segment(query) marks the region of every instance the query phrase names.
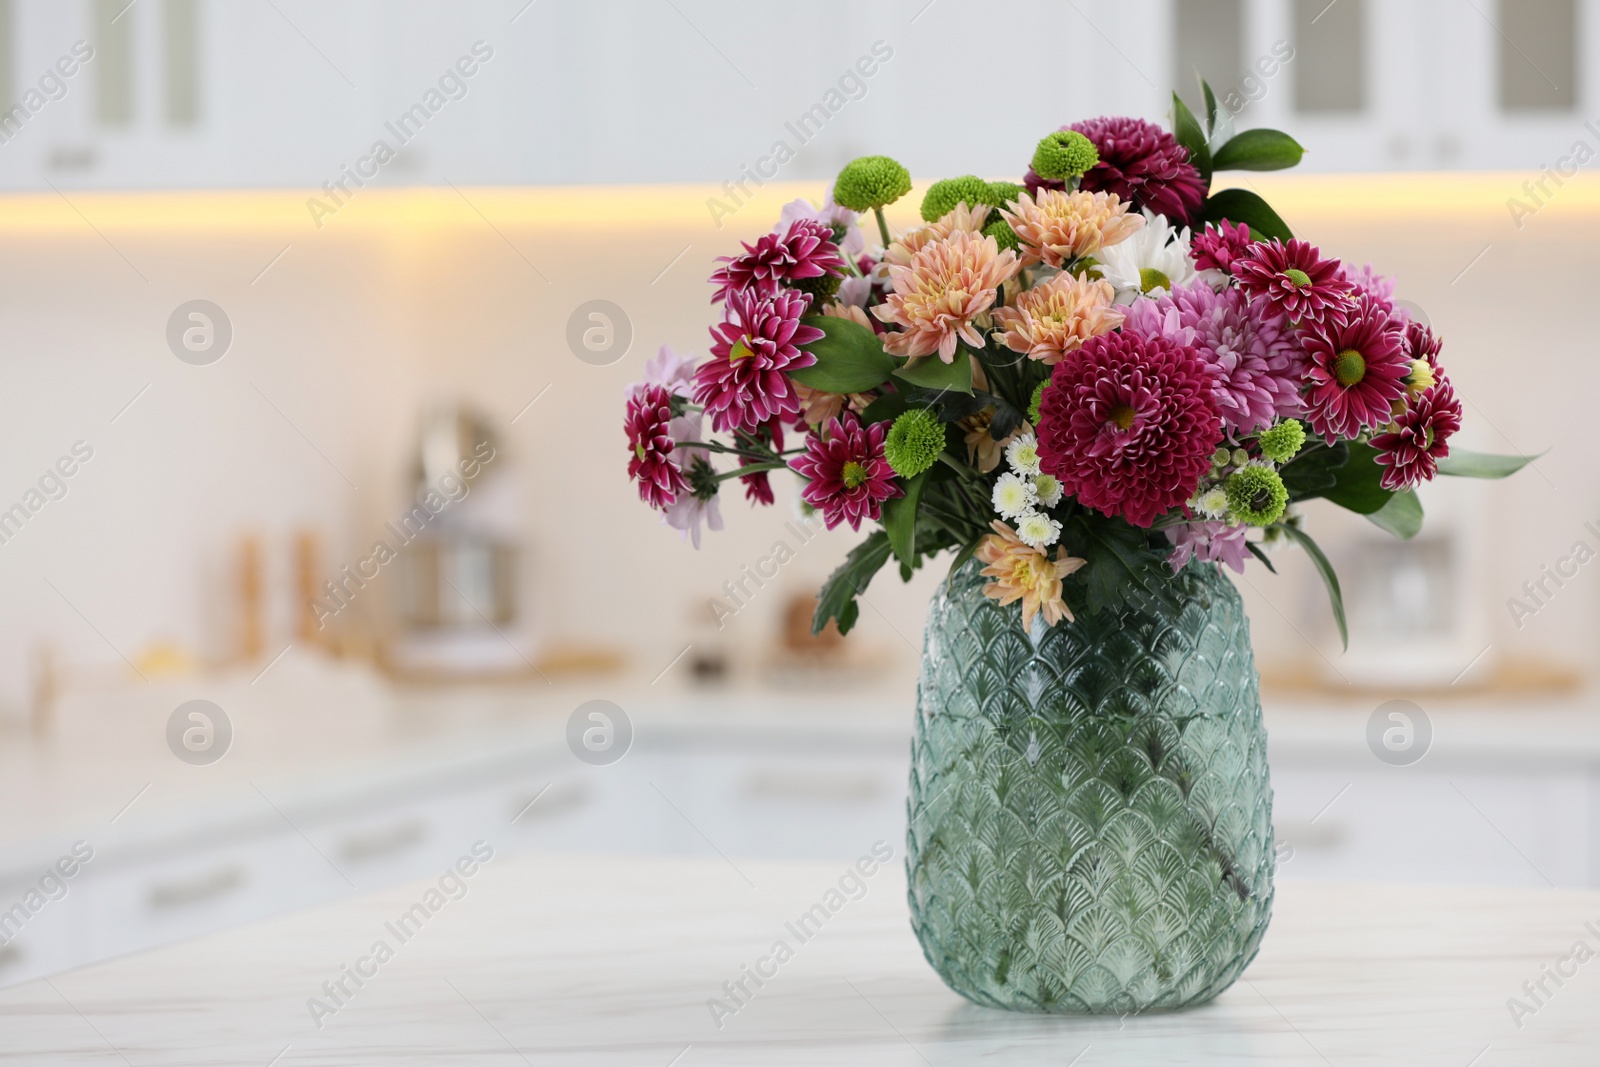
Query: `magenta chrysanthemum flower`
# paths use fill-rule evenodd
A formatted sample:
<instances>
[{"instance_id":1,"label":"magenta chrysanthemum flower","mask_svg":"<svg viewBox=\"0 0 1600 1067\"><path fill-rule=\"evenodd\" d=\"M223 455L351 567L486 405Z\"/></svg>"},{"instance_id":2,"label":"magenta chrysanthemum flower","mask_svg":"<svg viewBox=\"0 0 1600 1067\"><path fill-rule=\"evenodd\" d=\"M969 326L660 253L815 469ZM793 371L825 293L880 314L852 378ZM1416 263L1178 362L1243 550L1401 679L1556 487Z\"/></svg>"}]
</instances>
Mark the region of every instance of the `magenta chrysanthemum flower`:
<instances>
[{"instance_id":1,"label":"magenta chrysanthemum flower","mask_svg":"<svg viewBox=\"0 0 1600 1067\"><path fill-rule=\"evenodd\" d=\"M694 401L704 406L716 431L744 430L748 432L778 416L792 416L800 411L799 399L784 371L814 365L816 357L798 347L823 337L822 330L799 323L810 302L804 294L782 289L768 294L754 288L730 291L727 302L727 320L712 329L711 358L696 369Z\"/></svg>"},{"instance_id":2,"label":"magenta chrysanthemum flower","mask_svg":"<svg viewBox=\"0 0 1600 1067\"><path fill-rule=\"evenodd\" d=\"M1245 434L1271 424L1275 416L1296 417L1302 409L1299 393L1308 361L1286 318L1265 305L1252 305L1247 296L1235 287L1216 293L1204 280L1178 286L1157 300L1139 300L1132 306L1124 327L1146 335L1162 335L1178 344L1195 347L1213 374L1213 399L1228 428Z\"/></svg>"},{"instance_id":3,"label":"magenta chrysanthemum flower","mask_svg":"<svg viewBox=\"0 0 1600 1067\"><path fill-rule=\"evenodd\" d=\"M814 219L800 218L791 223L785 230L764 235L753 245L741 242L746 251L740 256L718 258L723 265L714 272L709 281L720 286L712 298L713 303L723 301L730 292L755 288L770 293L783 283L792 283L831 274L836 276L844 274L845 262L832 238L831 228Z\"/></svg>"},{"instance_id":4,"label":"magenta chrysanthemum flower","mask_svg":"<svg viewBox=\"0 0 1600 1067\"><path fill-rule=\"evenodd\" d=\"M1234 262L1246 256L1252 243L1248 225L1241 223L1236 225L1224 220L1219 224L1209 224L1191 238L1191 255L1197 270L1215 269L1230 274Z\"/></svg>"},{"instance_id":5,"label":"magenta chrysanthemum flower","mask_svg":"<svg viewBox=\"0 0 1600 1067\"><path fill-rule=\"evenodd\" d=\"M757 505L770 506L776 501L770 483L768 471L760 471L752 474L741 475L740 480L745 486L746 499ZM764 443L770 445L775 452L782 452L784 445L784 437L781 419L775 419L770 422L755 436ZM742 455L739 462L741 468L760 461Z\"/></svg>"},{"instance_id":6,"label":"magenta chrysanthemum flower","mask_svg":"<svg viewBox=\"0 0 1600 1067\"><path fill-rule=\"evenodd\" d=\"M1462 408L1448 379L1441 376L1437 382L1412 400L1404 413L1396 418L1390 431L1373 437L1371 443L1377 451L1376 462L1385 468L1380 483L1383 488L1397 491L1433 478L1437 472L1437 460L1449 456L1448 440L1462 425Z\"/></svg>"},{"instance_id":7,"label":"magenta chrysanthemum flower","mask_svg":"<svg viewBox=\"0 0 1600 1067\"><path fill-rule=\"evenodd\" d=\"M854 415L845 412L808 436L805 453L791 461L789 466L810 480L801 496L822 512L829 530L846 521L853 530L858 530L862 519L879 520L883 501L904 495L893 480L894 472L883 455L887 423L881 422L864 427Z\"/></svg>"},{"instance_id":8,"label":"magenta chrysanthemum flower","mask_svg":"<svg viewBox=\"0 0 1600 1067\"><path fill-rule=\"evenodd\" d=\"M1089 339L1074 358L1056 364L1050 388L1044 390L1038 432L1038 448L1044 470L1061 480L1065 492L1086 505L1146 528L1159 516L1188 500L1211 465L1211 456L1222 437L1222 425L1213 398L1212 375L1196 350L1164 338L1126 330Z\"/></svg>"},{"instance_id":9,"label":"magenta chrysanthemum flower","mask_svg":"<svg viewBox=\"0 0 1600 1067\"><path fill-rule=\"evenodd\" d=\"M1429 327L1414 320L1408 320L1405 327L1404 340L1406 355L1409 360L1425 360L1430 368L1438 369L1438 358L1442 348L1442 343Z\"/></svg>"},{"instance_id":10,"label":"magenta chrysanthemum flower","mask_svg":"<svg viewBox=\"0 0 1600 1067\"><path fill-rule=\"evenodd\" d=\"M1253 243L1244 257L1235 261L1231 269L1241 288L1252 298L1268 300L1296 323L1322 323L1342 320L1349 309L1353 291L1338 259L1323 259L1317 248L1302 240L1292 238L1287 245L1276 238Z\"/></svg>"},{"instance_id":11,"label":"magenta chrysanthemum flower","mask_svg":"<svg viewBox=\"0 0 1600 1067\"><path fill-rule=\"evenodd\" d=\"M630 456L628 470L630 477L638 481L640 498L651 507L663 509L672 504L680 494L688 490L688 483L672 455L675 445L669 429L672 418L670 393L662 385L644 385L627 400L625 420Z\"/></svg>"},{"instance_id":12,"label":"magenta chrysanthemum flower","mask_svg":"<svg viewBox=\"0 0 1600 1067\"><path fill-rule=\"evenodd\" d=\"M1096 145L1100 161L1081 177L1080 188L1088 192L1105 191L1184 226L1191 225L1207 195L1207 183L1190 161L1188 151L1161 127L1134 117L1102 117L1063 127L1082 134ZM1030 168L1023 182L1032 193L1040 187L1064 188L1061 182L1045 182Z\"/></svg>"},{"instance_id":13,"label":"magenta chrysanthemum flower","mask_svg":"<svg viewBox=\"0 0 1600 1067\"><path fill-rule=\"evenodd\" d=\"M1184 523L1167 528L1164 535L1175 545L1167 560L1174 574L1178 572L1192 559L1223 563L1238 573L1243 574L1248 551L1246 538L1247 528L1244 524L1232 525L1222 521L1206 521Z\"/></svg>"},{"instance_id":14,"label":"magenta chrysanthemum flower","mask_svg":"<svg viewBox=\"0 0 1600 1067\"><path fill-rule=\"evenodd\" d=\"M1346 321L1311 330L1305 336L1305 346L1311 363L1306 374L1310 387L1306 395L1307 420L1316 432L1327 439L1355 437L1363 427L1382 427L1390 421L1392 403L1404 393L1403 379L1411 372L1411 364L1404 348L1402 324L1368 296L1358 298Z\"/></svg>"}]
</instances>

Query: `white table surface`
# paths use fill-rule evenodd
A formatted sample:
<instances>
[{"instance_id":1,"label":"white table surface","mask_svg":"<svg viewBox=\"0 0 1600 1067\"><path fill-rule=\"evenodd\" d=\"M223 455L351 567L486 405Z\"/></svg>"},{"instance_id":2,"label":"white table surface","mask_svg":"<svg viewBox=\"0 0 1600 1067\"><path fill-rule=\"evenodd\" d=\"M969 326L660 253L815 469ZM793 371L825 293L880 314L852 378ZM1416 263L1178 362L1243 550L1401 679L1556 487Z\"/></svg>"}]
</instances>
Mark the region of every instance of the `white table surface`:
<instances>
[{"instance_id":1,"label":"white table surface","mask_svg":"<svg viewBox=\"0 0 1600 1067\"><path fill-rule=\"evenodd\" d=\"M896 859L869 879L865 897L846 903L813 939L801 945L783 925L823 897L848 864L548 856L496 857L468 880L466 896L445 904L403 945L384 926L422 897L427 884L416 884L107 962L0 991L0 1062L67 1064L348 1065L371 1064L604 1064L687 1067L711 1064L1075 1064L1397 1064L1451 1067L1596 1063L1600 1058L1600 962L1589 961L1518 1028L1506 1002L1581 939L1599 949L1600 895L1589 892L1386 887L1283 881L1263 951L1240 982L1207 1007L1173 1015L1094 1019L1015 1015L972 1006L946 989L922 959L907 922L898 843ZM719 1030L706 1002L782 937L795 955ZM319 1029L307 1001L381 937L399 948Z\"/></svg>"}]
</instances>

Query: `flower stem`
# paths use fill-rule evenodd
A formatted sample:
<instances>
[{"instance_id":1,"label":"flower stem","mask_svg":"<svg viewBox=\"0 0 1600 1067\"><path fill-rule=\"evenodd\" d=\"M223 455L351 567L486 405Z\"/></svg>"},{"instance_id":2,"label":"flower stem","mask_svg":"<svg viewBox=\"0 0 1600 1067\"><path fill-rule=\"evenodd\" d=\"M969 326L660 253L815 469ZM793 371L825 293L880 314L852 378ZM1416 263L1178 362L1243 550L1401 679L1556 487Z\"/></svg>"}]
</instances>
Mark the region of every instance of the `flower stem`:
<instances>
[{"instance_id":1,"label":"flower stem","mask_svg":"<svg viewBox=\"0 0 1600 1067\"><path fill-rule=\"evenodd\" d=\"M755 463L715 475L715 479L718 483L733 478L768 471L788 469L787 463L781 462L774 462L770 463Z\"/></svg>"},{"instance_id":2,"label":"flower stem","mask_svg":"<svg viewBox=\"0 0 1600 1067\"><path fill-rule=\"evenodd\" d=\"M883 211L881 206L873 208L879 228L883 243L886 248L892 241Z\"/></svg>"}]
</instances>

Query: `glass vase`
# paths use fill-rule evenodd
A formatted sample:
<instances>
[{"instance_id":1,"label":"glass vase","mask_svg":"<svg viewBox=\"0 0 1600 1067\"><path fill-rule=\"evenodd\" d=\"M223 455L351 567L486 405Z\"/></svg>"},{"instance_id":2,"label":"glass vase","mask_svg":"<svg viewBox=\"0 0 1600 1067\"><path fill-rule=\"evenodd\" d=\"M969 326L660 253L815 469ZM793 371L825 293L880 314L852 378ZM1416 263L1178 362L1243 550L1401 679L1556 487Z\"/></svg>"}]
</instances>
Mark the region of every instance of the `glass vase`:
<instances>
[{"instance_id":1,"label":"glass vase","mask_svg":"<svg viewBox=\"0 0 1600 1067\"><path fill-rule=\"evenodd\" d=\"M1041 616L1024 630L1019 604L1003 606L984 596L979 562L968 560L934 596L927 623L912 755L907 859L911 921L930 964L953 990L979 1004L1006 1009L1076 1014L1116 1014L1177 1009L1204 1003L1226 989L1253 959L1268 923L1272 904L1274 851L1266 742L1248 626L1240 596L1214 563L1190 563L1159 600L1047 626Z\"/></svg>"}]
</instances>

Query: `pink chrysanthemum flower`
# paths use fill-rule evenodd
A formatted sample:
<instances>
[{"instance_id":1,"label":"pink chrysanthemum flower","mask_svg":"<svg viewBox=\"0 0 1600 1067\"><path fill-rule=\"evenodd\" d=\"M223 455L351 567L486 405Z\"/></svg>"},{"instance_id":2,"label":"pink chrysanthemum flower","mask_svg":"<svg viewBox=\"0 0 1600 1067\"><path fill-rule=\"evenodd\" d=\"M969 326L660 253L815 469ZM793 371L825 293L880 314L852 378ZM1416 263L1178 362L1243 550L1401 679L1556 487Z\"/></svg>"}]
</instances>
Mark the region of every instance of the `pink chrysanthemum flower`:
<instances>
[{"instance_id":1,"label":"pink chrysanthemum flower","mask_svg":"<svg viewBox=\"0 0 1600 1067\"><path fill-rule=\"evenodd\" d=\"M1395 279L1377 273L1370 263L1357 269L1346 263L1341 263L1341 275L1351 287L1353 296L1364 294L1370 297L1394 314L1396 310L1394 306Z\"/></svg>"},{"instance_id":2,"label":"pink chrysanthemum flower","mask_svg":"<svg viewBox=\"0 0 1600 1067\"><path fill-rule=\"evenodd\" d=\"M690 488L673 455L675 444L669 428L672 421L671 398L666 388L659 385L646 385L627 399L625 424L630 455L627 473L639 484L639 497L651 507L664 509Z\"/></svg>"},{"instance_id":3,"label":"pink chrysanthemum flower","mask_svg":"<svg viewBox=\"0 0 1600 1067\"><path fill-rule=\"evenodd\" d=\"M1235 261L1232 270L1242 289L1253 299L1266 299L1296 323L1324 323L1342 320L1349 310L1353 291L1338 259L1323 259L1317 248L1302 240L1293 239L1286 244L1276 238L1251 244L1247 255Z\"/></svg>"},{"instance_id":4,"label":"pink chrysanthemum flower","mask_svg":"<svg viewBox=\"0 0 1600 1067\"><path fill-rule=\"evenodd\" d=\"M863 519L879 520L883 501L904 495L894 481L894 472L883 455L887 423L880 422L864 428L854 415L844 413L807 437L805 453L791 461L790 466L809 480L802 494L804 499L822 512L827 528L832 529L844 521L857 531Z\"/></svg>"},{"instance_id":5,"label":"pink chrysanthemum flower","mask_svg":"<svg viewBox=\"0 0 1600 1067\"><path fill-rule=\"evenodd\" d=\"M1137 300L1124 327L1147 335L1160 334L1197 350L1214 373L1214 400L1228 428L1244 434L1272 424L1275 416L1296 417L1303 411L1299 393L1307 366L1306 356L1286 318L1264 304L1253 304L1242 291L1232 287L1219 293L1200 281L1177 287L1157 300Z\"/></svg>"},{"instance_id":6,"label":"pink chrysanthemum flower","mask_svg":"<svg viewBox=\"0 0 1600 1067\"><path fill-rule=\"evenodd\" d=\"M770 293L781 284L791 284L829 274L837 276L844 273L845 262L832 238L831 228L813 219L801 218L791 223L784 231L765 234L753 245L744 243L745 253L735 257L718 257L723 266L713 273L709 281L719 286L712 298L713 303L723 301L730 292L754 289Z\"/></svg>"},{"instance_id":7,"label":"pink chrysanthemum flower","mask_svg":"<svg viewBox=\"0 0 1600 1067\"><path fill-rule=\"evenodd\" d=\"M1144 228L1144 217L1136 212L1130 213L1130 203L1104 192L1075 191L1070 193L1052 189L1041 189L1031 196L1023 194L1000 213L1016 234L1022 249L1021 265L1026 266L1040 262L1059 268L1069 261L1098 253L1103 248L1118 244Z\"/></svg>"},{"instance_id":8,"label":"pink chrysanthemum flower","mask_svg":"<svg viewBox=\"0 0 1600 1067\"><path fill-rule=\"evenodd\" d=\"M1192 559L1225 564L1237 573L1243 574L1248 551L1246 538L1247 528L1244 524L1232 525L1222 521L1205 520L1180 524L1166 529L1165 534L1174 547L1168 558L1169 565L1175 575Z\"/></svg>"},{"instance_id":9,"label":"pink chrysanthemum flower","mask_svg":"<svg viewBox=\"0 0 1600 1067\"><path fill-rule=\"evenodd\" d=\"M1112 284L1064 273L1019 294L1013 306L995 309L994 324L1004 331L1001 340L1009 348L1048 365L1055 364L1090 338L1117 328L1124 321L1124 309L1115 306L1115 291Z\"/></svg>"},{"instance_id":10,"label":"pink chrysanthemum flower","mask_svg":"<svg viewBox=\"0 0 1600 1067\"><path fill-rule=\"evenodd\" d=\"M1442 376L1435 384L1413 399L1402 414L1395 418L1389 431L1374 437L1371 443L1377 451L1375 461L1385 468L1380 483L1384 489L1397 490L1409 488L1434 477L1437 472L1437 460L1449 456L1448 440L1462 425L1462 408L1448 379Z\"/></svg>"},{"instance_id":11,"label":"pink chrysanthemum flower","mask_svg":"<svg viewBox=\"0 0 1600 1067\"><path fill-rule=\"evenodd\" d=\"M1246 256L1252 243L1248 225L1241 223L1236 225L1224 220L1220 224L1208 223L1204 230L1192 236L1190 250L1197 270L1215 269L1226 273L1231 273L1234 262Z\"/></svg>"},{"instance_id":12,"label":"pink chrysanthemum flower","mask_svg":"<svg viewBox=\"0 0 1600 1067\"><path fill-rule=\"evenodd\" d=\"M1146 528L1159 516L1191 498L1224 432L1212 395L1212 375L1197 351L1159 336L1148 337L1126 330L1093 338L1074 357L1057 364L1042 400L1037 442L1043 470L1061 480L1064 491L1086 505Z\"/></svg>"},{"instance_id":13,"label":"pink chrysanthemum flower","mask_svg":"<svg viewBox=\"0 0 1600 1067\"><path fill-rule=\"evenodd\" d=\"M1376 302L1364 296L1357 300L1345 323L1332 323L1306 333L1304 342L1310 361L1307 376L1310 387L1305 396L1308 422L1317 433L1327 439L1355 437L1364 427L1382 427L1390 421L1392 404L1404 393L1404 380L1412 369L1404 348L1402 324Z\"/></svg>"},{"instance_id":14,"label":"pink chrysanthemum flower","mask_svg":"<svg viewBox=\"0 0 1600 1067\"><path fill-rule=\"evenodd\" d=\"M821 207L815 207L808 200L798 199L790 202L781 209L779 222L773 232L781 231L798 219L811 219L829 228L842 252L849 256L861 255L865 248L865 239L859 227L857 213L834 203L831 190Z\"/></svg>"},{"instance_id":15,"label":"pink chrysanthemum flower","mask_svg":"<svg viewBox=\"0 0 1600 1067\"><path fill-rule=\"evenodd\" d=\"M777 416L793 415L799 412L798 398L784 371L813 365L816 357L798 347L823 337L822 330L799 323L809 305L809 297L787 289L765 294L757 289L730 291L727 303L727 320L712 329L711 358L696 368L694 402L703 405L716 431L751 430Z\"/></svg>"},{"instance_id":16,"label":"pink chrysanthemum flower","mask_svg":"<svg viewBox=\"0 0 1600 1067\"><path fill-rule=\"evenodd\" d=\"M981 349L985 342L971 321L994 304L998 288L1020 270L1016 255L1008 250L1001 253L994 238L960 229L916 252L908 266L890 266L893 289L885 302L871 309L881 321L903 328L884 335L884 349L895 356L920 357L937 353L942 362L953 363L959 340Z\"/></svg>"},{"instance_id":17,"label":"pink chrysanthemum flower","mask_svg":"<svg viewBox=\"0 0 1600 1067\"><path fill-rule=\"evenodd\" d=\"M1207 183L1189 159L1189 153L1169 132L1154 124L1132 117L1104 117L1076 123L1067 127L1087 137L1098 149L1099 162L1082 176L1080 188L1091 192L1105 190L1138 207L1167 217L1176 224L1186 226L1193 222L1207 196ZM1039 180L1030 168L1025 182L1031 190Z\"/></svg>"},{"instance_id":18,"label":"pink chrysanthemum flower","mask_svg":"<svg viewBox=\"0 0 1600 1067\"><path fill-rule=\"evenodd\" d=\"M663 344L656 355L646 362L644 369L644 380L629 386L629 396L636 395L648 385L661 385L672 395L686 397L690 395L694 374L695 356L678 354L669 345Z\"/></svg>"}]
</instances>

